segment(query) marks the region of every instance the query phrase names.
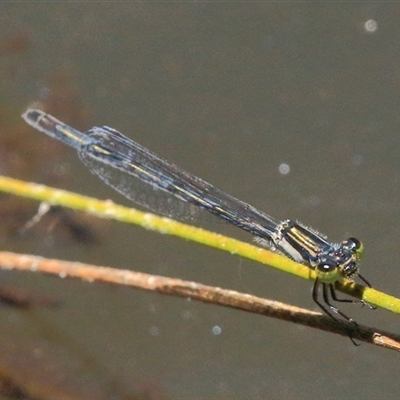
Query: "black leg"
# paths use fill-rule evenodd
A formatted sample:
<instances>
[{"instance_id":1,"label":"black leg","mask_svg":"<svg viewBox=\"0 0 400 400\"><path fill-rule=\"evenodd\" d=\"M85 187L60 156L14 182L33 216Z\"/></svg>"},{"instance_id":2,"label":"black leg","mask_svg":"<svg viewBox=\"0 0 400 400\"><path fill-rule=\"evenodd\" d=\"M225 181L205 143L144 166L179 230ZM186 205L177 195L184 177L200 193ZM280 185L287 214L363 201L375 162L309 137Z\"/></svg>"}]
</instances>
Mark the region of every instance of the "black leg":
<instances>
[{"instance_id":1,"label":"black leg","mask_svg":"<svg viewBox=\"0 0 400 400\"><path fill-rule=\"evenodd\" d=\"M358 276L362 282L363 281L370 289L372 286L370 284L362 275L358 274ZM367 305L370 309L374 310L378 307L369 304L366 302L362 300L360 301L364 304L362 305Z\"/></svg>"},{"instance_id":2,"label":"black leg","mask_svg":"<svg viewBox=\"0 0 400 400\"><path fill-rule=\"evenodd\" d=\"M359 325L352 319L342 312L336 307L330 303L329 294L330 293L333 300L336 300L336 294L334 288L332 284L328 284L321 282L317 278L314 283L312 294L312 297L315 303L329 316L334 320L338 321L337 317L334 316L334 314L338 314L342 317L349 322L353 323L357 330ZM322 284L322 293L325 305L321 303L318 298L320 284ZM349 332L349 337L352 342L356 347L360 345L353 339L352 335L352 331ZM350 298L348 302L353 302ZM325 306L326 304L329 308L329 309ZM327 290L329 286L329 291Z\"/></svg>"},{"instance_id":3,"label":"black leg","mask_svg":"<svg viewBox=\"0 0 400 400\"><path fill-rule=\"evenodd\" d=\"M358 274L358 276L362 282L363 281L369 288L373 287L371 285L362 275Z\"/></svg>"},{"instance_id":4,"label":"black leg","mask_svg":"<svg viewBox=\"0 0 400 400\"><path fill-rule=\"evenodd\" d=\"M364 306L365 302L363 300L347 299L339 299L337 296L336 291L333 285L334 284L330 285L330 290L331 296L333 300L338 302L353 303L362 303Z\"/></svg>"},{"instance_id":5,"label":"black leg","mask_svg":"<svg viewBox=\"0 0 400 400\"><path fill-rule=\"evenodd\" d=\"M332 313L318 300L319 288L321 283L318 278L317 278L314 283L313 287L312 296L313 300L319 307L321 309L325 312L324 313L331 317L332 319L336 320L336 319ZM336 313L338 312L334 310L333 310L332 311ZM324 284L322 282L322 284L324 288Z\"/></svg>"}]
</instances>

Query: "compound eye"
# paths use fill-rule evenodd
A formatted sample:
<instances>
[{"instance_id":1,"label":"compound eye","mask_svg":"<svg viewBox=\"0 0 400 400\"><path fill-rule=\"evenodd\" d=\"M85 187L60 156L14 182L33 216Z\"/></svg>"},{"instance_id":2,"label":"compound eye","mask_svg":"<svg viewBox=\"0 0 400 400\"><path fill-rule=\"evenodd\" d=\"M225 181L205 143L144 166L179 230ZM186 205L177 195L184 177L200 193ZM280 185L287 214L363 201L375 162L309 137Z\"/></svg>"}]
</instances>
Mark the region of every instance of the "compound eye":
<instances>
[{"instance_id":1,"label":"compound eye","mask_svg":"<svg viewBox=\"0 0 400 400\"><path fill-rule=\"evenodd\" d=\"M317 268L319 272L324 273L329 273L333 271L337 268L336 264L328 263L320 263L322 264L318 264Z\"/></svg>"},{"instance_id":2,"label":"compound eye","mask_svg":"<svg viewBox=\"0 0 400 400\"><path fill-rule=\"evenodd\" d=\"M351 238L348 240L352 242L354 246L353 248L356 254L357 258L358 259L359 259L363 256L364 252L364 246L361 241L355 238Z\"/></svg>"},{"instance_id":3,"label":"compound eye","mask_svg":"<svg viewBox=\"0 0 400 400\"><path fill-rule=\"evenodd\" d=\"M348 244L350 248L351 247L356 250L362 247L362 243L357 239L353 237L350 238L346 240Z\"/></svg>"},{"instance_id":4,"label":"compound eye","mask_svg":"<svg viewBox=\"0 0 400 400\"><path fill-rule=\"evenodd\" d=\"M364 247L361 241L357 239L352 237L343 242L342 243L343 247L347 249L357 256L355 257L359 260L363 255L364 251Z\"/></svg>"},{"instance_id":5,"label":"compound eye","mask_svg":"<svg viewBox=\"0 0 400 400\"><path fill-rule=\"evenodd\" d=\"M339 269L336 263L330 262L322 262L316 266L316 273L319 280L325 283L330 284L331 284L339 280L341 274Z\"/></svg>"}]
</instances>

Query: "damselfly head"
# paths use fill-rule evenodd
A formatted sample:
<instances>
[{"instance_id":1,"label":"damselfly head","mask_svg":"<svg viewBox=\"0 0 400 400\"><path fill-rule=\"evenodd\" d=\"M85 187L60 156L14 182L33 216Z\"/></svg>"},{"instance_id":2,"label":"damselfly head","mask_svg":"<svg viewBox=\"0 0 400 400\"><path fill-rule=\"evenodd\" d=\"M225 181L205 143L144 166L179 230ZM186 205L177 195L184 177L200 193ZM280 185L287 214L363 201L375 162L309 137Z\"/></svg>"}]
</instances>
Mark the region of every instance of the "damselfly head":
<instances>
[{"instance_id":1,"label":"damselfly head","mask_svg":"<svg viewBox=\"0 0 400 400\"><path fill-rule=\"evenodd\" d=\"M362 256L364 251L364 247L361 241L355 238L349 238L341 243L336 252L340 269L343 277L350 278L358 274L358 262Z\"/></svg>"}]
</instances>

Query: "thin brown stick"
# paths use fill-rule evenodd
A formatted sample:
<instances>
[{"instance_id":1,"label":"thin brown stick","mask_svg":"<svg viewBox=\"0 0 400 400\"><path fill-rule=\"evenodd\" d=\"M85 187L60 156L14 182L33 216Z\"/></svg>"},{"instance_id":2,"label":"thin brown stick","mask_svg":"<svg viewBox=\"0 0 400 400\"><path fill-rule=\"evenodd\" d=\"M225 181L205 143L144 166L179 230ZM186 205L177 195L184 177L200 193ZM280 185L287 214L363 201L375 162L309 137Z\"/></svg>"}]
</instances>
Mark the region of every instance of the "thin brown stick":
<instances>
[{"instance_id":1,"label":"thin brown stick","mask_svg":"<svg viewBox=\"0 0 400 400\"><path fill-rule=\"evenodd\" d=\"M326 316L316 312L275 301L221 288L208 286L198 283L154 275L106 267L102 267L75 262L69 262L35 256L5 252L0 252L0 268L36 272L53 275L63 278L76 278L88 281L124 285L134 288L182 297L250 312L296 323L345 336L350 336L355 339L387 348L400 351L400 336L361 325L356 326L346 321L337 322Z\"/></svg>"}]
</instances>

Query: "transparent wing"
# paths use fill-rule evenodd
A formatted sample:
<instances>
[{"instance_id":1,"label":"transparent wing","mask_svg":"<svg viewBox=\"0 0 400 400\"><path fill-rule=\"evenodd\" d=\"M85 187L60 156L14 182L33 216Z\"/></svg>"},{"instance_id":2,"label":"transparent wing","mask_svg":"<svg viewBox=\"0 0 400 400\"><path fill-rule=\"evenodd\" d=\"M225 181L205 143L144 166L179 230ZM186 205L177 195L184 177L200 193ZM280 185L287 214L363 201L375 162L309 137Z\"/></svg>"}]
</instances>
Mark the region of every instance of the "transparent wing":
<instances>
[{"instance_id":1,"label":"transparent wing","mask_svg":"<svg viewBox=\"0 0 400 400\"><path fill-rule=\"evenodd\" d=\"M188 213L186 202L193 206L189 214L193 213L199 207L259 237L270 239L275 232L279 222L266 214L243 202L223 192L201 179L184 171L175 165L159 157L142 146L134 142L117 131L107 127L95 127L84 133L91 138L84 143L78 151L80 157L84 164L107 184L129 199L145 207L162 214L181 218ZM180 200L181 202L174 201L173 197Z\"/></svg>"}]
</instances>

